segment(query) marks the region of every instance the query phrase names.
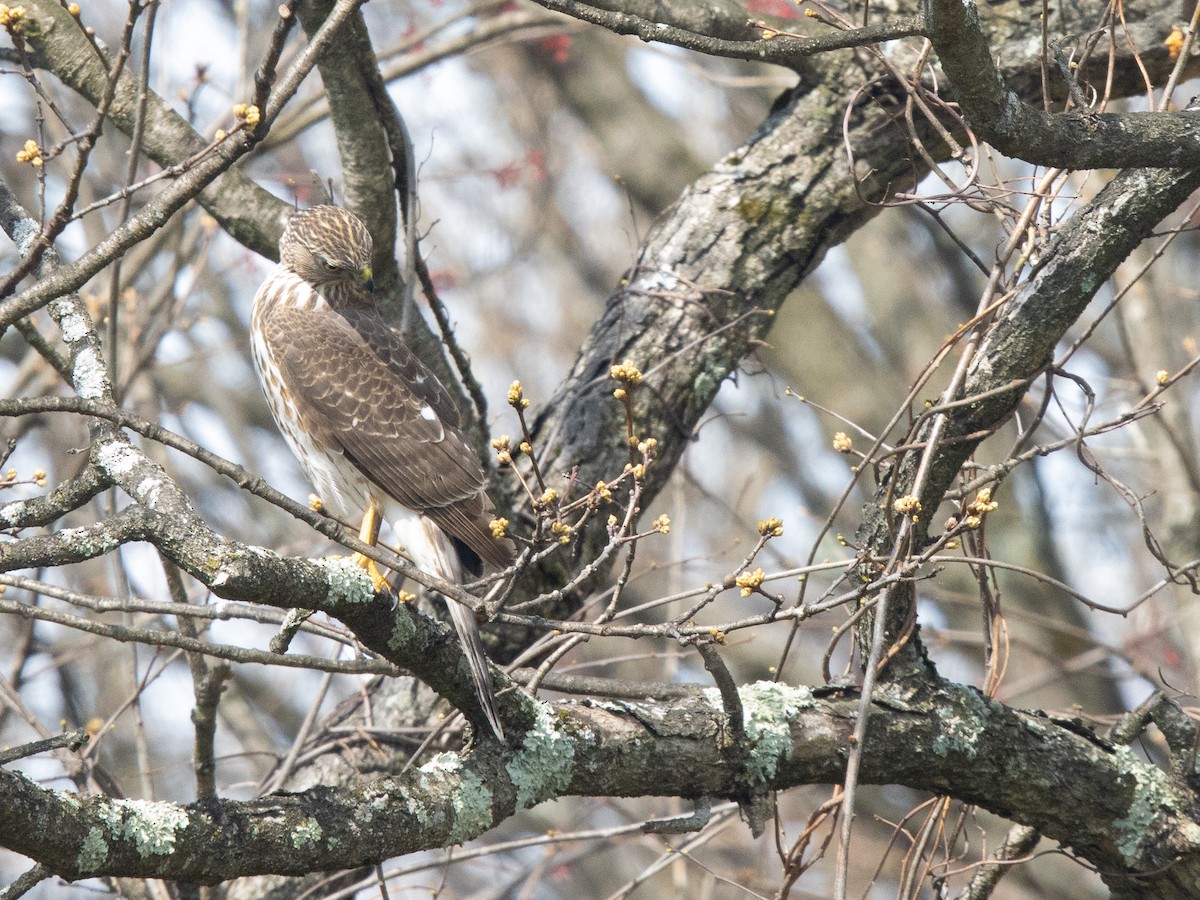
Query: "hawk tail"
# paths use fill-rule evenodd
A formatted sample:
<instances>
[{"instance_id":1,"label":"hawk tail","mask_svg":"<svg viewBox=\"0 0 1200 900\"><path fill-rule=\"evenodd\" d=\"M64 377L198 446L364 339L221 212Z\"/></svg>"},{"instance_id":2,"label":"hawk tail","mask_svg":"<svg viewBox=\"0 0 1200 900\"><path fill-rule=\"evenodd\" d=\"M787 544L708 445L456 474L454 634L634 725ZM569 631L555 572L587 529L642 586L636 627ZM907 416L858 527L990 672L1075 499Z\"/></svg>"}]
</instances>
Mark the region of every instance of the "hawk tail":
<instances>
[{"instance_id":1,"label":"hawk tail","mask_svg":"<svg viewBox=\"0 0 1200 900\"><path fill-rule=\"evenodd\" d=\"M474 612L456 601L447 599L447 604L451 618L463 647L469 665L477 696L494 734L503 743L505 738L496 706L493 684L477 621Z\"/></svg>"},{"instance_id":2,"label":"hawk tail","mask_svg":"<svg viewBox=\"0 0 1200 900\"><path fill-rule=\"evenodd\" d=\"M389 518L393 529L404 543L409 556L418 567L453 584L460 584L464 581L462 561L453 538L435 522L428 518L410 513L405 515L396 509ZM493 732L501 742L505 740L495 701L493 684L474 611L450 598L444 598L468 663L476 695Z\"/></svg>"}]
</instances>

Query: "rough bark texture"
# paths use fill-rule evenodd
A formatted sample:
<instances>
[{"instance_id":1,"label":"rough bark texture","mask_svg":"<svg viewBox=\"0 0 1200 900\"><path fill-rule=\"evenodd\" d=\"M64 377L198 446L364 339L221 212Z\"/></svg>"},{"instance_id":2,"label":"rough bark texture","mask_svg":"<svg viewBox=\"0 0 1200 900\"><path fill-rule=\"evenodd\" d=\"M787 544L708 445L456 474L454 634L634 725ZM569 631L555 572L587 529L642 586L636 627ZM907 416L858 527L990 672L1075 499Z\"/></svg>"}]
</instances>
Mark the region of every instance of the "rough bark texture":
<instances>
[{"instance_id":1,"label":"rough bark texture","mask_svg":"<svg viewBox=\"0 0 1200 900\"><path fill-rule=\"evenodd\" d=\"M749 737L732 740L714 693L664 703L599 701L560 704L527 733L522 749L502 757L491 748L440 756L419 769L366 782L353 791L323 785L248 802L216 800L186 805L73 797L39 787L21 775L0 770L0 789L9 800L0 811L0 828L9 846L47 863L66 878L99 873L164 877L194 883L212 883L238 875L265 872L292 874L360 866L382 858L471 840L519 809L558 795L715 797L748 802L767 791L839 780L857 711L857 698L829 688L820 698L807 689L759 683L740 688ZM1130 873L1110 877L1115 896L1175 897L1200 874L1199 829L1191 788L1092 734L1084 724L1011 709L970 689L932 679L911 688L894 684L878 691L864 758L864 781L901 784L979 803L1059 839L1106 871ZM40 836L49 832L68 837L47 848Z\"/></svg>"}]
</instances>

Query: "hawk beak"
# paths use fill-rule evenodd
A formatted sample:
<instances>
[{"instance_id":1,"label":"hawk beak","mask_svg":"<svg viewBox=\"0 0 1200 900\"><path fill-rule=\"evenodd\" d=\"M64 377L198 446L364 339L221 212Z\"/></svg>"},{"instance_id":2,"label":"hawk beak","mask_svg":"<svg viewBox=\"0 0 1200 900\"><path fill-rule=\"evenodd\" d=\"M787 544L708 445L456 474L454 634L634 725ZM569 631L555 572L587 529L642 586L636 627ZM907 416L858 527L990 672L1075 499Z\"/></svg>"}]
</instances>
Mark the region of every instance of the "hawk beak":
<instances>
[{"instance_id":1,"label":"hawk beak","mask_svg":"<svg viewBox=\"0 0 1200 900\"><path fill-rule=\"evenodd\" d=\"M360 273L360 277L364 286L368 292L373 292L374 290L373 272L369 265L363 267Z\"/></svg>"}]
</instances>

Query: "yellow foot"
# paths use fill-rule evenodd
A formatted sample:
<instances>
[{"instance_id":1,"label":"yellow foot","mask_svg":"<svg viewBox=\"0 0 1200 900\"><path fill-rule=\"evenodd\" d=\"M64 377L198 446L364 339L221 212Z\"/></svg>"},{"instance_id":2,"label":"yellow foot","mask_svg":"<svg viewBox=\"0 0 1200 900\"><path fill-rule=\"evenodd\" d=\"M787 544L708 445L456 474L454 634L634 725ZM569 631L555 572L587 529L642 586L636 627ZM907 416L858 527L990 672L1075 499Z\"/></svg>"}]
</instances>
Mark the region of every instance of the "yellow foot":
<instances>
[{"instance_id":1,"label":"yellow foot","mask_svg":"<svg viewBox=\"0 0 1200 900\"><path fill-rule=\"evenodd\" d=\"M377 540L381 522L377 508L372 502L364 513L359 536L360 540L369 545L374 546ZM352 557L352 562L365 570L370 575L375 591L379 592L386 587L390 592L391 587L386 578L382 575L374 561L360 553L355 552Z\"/></svg>"},{"instance_id":2,"label":"yellow foot","mask_svg":"<svg viewBox=\"0 0 1200 900\"><path fill-rule=\"evenodd\" d=\"M374 588L377 592L386 588L390 591L391 587L385 576L380 571L374 561L360 553L355 552L351 558L352 562L365 570L371 578Z\"/></svg>"}]
</instances>

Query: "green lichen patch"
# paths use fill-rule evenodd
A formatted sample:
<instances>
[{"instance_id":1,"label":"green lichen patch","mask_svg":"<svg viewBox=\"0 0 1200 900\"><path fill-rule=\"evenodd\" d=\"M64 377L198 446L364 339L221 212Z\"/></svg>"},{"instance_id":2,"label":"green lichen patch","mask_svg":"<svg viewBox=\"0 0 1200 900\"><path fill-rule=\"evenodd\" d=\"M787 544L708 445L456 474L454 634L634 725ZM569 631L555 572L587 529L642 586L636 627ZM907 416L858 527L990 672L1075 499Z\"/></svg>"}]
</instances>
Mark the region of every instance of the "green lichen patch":
<instances>
[{"instance_id":1,"label":"green lichen patch","mask_svg":"<svg viewBox=\"0 0 1200 900\"><path fill-rule=\"evenodd\" d=\"M450 844L459 844L471 839L486 831L492 825L492 793L475 773L464 769L461 778L460 789L453 794L452 801L454 818L449 838Z\"/></svg>"},{"instance_id":2,"label":"green lichen patch","mask_svg":"<svg viewBox=\"0 0 1200 900\"><path fill-rule=\"evenodd\" d=\"M122 476L133 471L144 459L138 450L130 445L120 441L113 440L105 443L96 451L96 458L102 469L119 481Z\"/></svg>"},{"instance_id":3,"label":"green lichen patch","mask_svg":"<svg viewBox=\"0 0 1200 900\"><path fill-rule=\"evenodd\" d=\"M789 725L802 708L812 708L815 703L811 690L804 686L795 687L779 683L761 681L748 685L740 686L738 690L743 710L743 723L749 744L745 770L752 783L765 783L777 773L780 759L789 756L793 747ZM710 704L720 711L724 711L719 692L714 688L703 691Z\"/></svg>"},{"instance_id":4,"label":"green lichen patch","mask_svg":"<svg viewBox=\"0 0 1200 900\"><path fill-rule=\"evenodd\" d=\"M138 855L143 858L170 854L174 850L177 834L188 826L189 818L186 810L174 804L141 800L115 800L100 810L99 818L108 828L113 841L133 842Z\"/></svg>"},{"instance_id":5,"label":"green lichen patch","mask_svg":"<svg viewBox=\"0 0 1200 900\"><path fill-rule=\"evenodd\" d=\"M103 831L97 826L93 826L87 833L76 860L76 866L80 873L99 872L107 860L109 851L109 845L105 839Z\"/></svg>"},{"instance_id":6,"label":"green lichen patch","mask_svg":"<svg viewBox=\"0 0 1200 900\"><path fill-rule=\"evenodd\" d=\"M506 765L506 769L517 792L517 809L524 809L556 796L570 784L573 775L574 747L570 739L556 730L554 717L546 704L538 703L534 725L525 735L522 747Z\"/></svg>"},{"instance_id":7,"label":"green lichen patch","mask_svg":"<svg viewBox=\"0 0 1200 900\"><path fill-rule=\"evenodd\" d=\"M26 501L16 501L0 507L0 526L12 526L16 525L22 521L25 515Z\"/></svg>"},{"instance_id":8,"label":"green lichen patch","mask_svg":"<svg viewBox=\"0 0 1200 900\"><path fill-rule=\"evenodd\" d=\"M61 298L52 302L48 308L52 316L57 319L64 343L69 345L81 340L90 333L92 326L80 307L70 300Z\"/></svg>"},{"instance_id":9,"label":"green lichen patch","mask_svg":"<svg viewBox=\"0 0 1200 900\"><path fill-rule=\"evenodd\" d=\"M1114 753L1125 777L1122 781L1132 781L1135 786L1126 817L1114 821L1114 842L1125 863L1132 867L1138 862L1141 843L1154 833L1152 826L1162 808L1171 805L1173 793L1166 773L1154 766L1141 760L1127 747L1116 747Z\"/></svg>"},{"instance_id":10,"label":"green lichen patch","mask_svg":"<svg viewBox=\"0 0 1200 900\"><path fill-rule=\"evenodd\" d=\"M101 556L113 551L119 546L119 542L101 531L97 531L87 527L61 529L56 536L60 542L90 557Z\"/></svg>"},{"instance_id":11,"label":"green lichen patch","mask_svg":"<svg viewBox=\"0 0 1200 900\"><path fill-rule=\"evenodd\" d=\"M313 560L315 564L326 571L329 588L328 601L335 606L345 604L364 604L374 601L375 591L369 574L348 556Z\"/></svg>"},{"instance_id":12,"label":"green lichen patch","mask_svg":"<svg viewBox=\"0 0 1200 900\"><path fill-rule=\"evenodd\" d=\"M292 830L291 837L292 844L298 851L311 850L316 848L323 835L323 830L316 818L309 816L302 823Z\"/></svg>"},{"instance_id":13,"label":"green lichen patch","mask_svg":"<svg viewBox=\"0 0 1200 900\"><path fill-rule=\"evenodd\" d=\"M934 737L932 747L937 756L946 757L952 752L964 754L970 759L974 759L978 752L978 741L987 731L990 710L981 696L973 691L964 691L961 697L963 708L959 714L942 718L942 729Z\"/></svg>"},{"instance_id":14,"label":"green lichen patch","mask_svg":"<svg viewBox=\"0 0 1200 900\"><path fill-rule=\"evenodd\" d=\"M410 645L415 637L415 625L411 616L406 614L397 614L392 616L391 631L388 637L387 644L390 649L397 652Z\"/></svg>"},{"instance_id":15,"label":"green lichen patch","mask_svg":"<svg viewBox=\"0 0 1200 900\"><path fill-rule=\"evenodd\" d=\"M493 794L476 774L463 766L460 758L450 752L437 755L419 769L420 776L439 791L449 791L451 806L454 813L445 845L460 844L481 834L493 824L492 806ZM410 802L410 807L420 822L429 818L429 811L422 805Z\"/></svg>"}]
</instances>

